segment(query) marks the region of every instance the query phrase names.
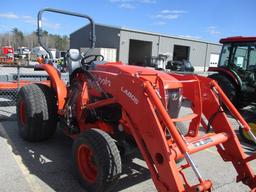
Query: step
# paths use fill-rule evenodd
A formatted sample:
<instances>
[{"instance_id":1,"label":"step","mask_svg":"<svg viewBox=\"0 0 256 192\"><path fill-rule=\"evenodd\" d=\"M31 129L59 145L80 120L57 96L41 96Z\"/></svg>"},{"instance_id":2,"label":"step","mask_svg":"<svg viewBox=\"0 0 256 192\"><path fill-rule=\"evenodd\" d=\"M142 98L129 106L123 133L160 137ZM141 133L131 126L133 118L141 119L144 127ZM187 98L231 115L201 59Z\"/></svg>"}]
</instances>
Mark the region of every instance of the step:
<instances>
[{"instance_id":1,"label":"step","mask_svg":"<svg viewBox=\"0 0 256 192\"><path fill-rule=\"evenodd\" d=\"M218 134L212 133L211 133L204 135L204 136L192 141L189 141L187 148L189 153L194 153L205 149L208 148L212 147L225 142L228 140L228 134L224 133L216 133Z\"/></svg>"},{"instance_id":2,"label":"step","mask_svg":"<svg viewBox=\"0 0 256 192\"><path fill-rule=\"evenodd\" d=\"M229 137L228 134L224 133L210 133L205 135L204 135L201 137L185 137L187 145L187 152L190 154L192 154L203 150L214 146L218 145L227 141ZM172 146L170 146L171 150L173 150L176 155L177 160L178 159L183 157L183 155L180 151L178 147L178 146L172 144Z\"/></svg>"},{"instance_id":3,"label":"step","mask_svg":"<svg viewBox=\"0 0 256 192\"><path fill-rule=\"evenodd\" d=\"M194 113L191 114L177 118L173 118L173 120L172 118L173 122L180 122L192 120L197 117L198 117L198 115Z\"/></svg>"}]
</instances>

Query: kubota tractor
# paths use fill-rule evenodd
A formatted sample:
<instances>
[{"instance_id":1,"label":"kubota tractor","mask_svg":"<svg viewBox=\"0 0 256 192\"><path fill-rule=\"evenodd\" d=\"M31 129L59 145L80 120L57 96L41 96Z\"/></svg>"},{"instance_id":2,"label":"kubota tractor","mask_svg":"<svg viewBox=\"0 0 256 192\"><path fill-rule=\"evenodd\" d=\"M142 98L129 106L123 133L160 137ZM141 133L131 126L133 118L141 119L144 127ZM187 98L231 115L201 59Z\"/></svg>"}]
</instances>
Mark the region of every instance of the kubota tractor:
<instances>
[{"instance_id":1,"label":"kubota tractor","mask_svg":"<svg viewBox=\"0 0 256 192\"><path fill-rule=\"evenodd\" d=\"M220 41L223 45L219 61L217 67L210 67L208 71L218 72L214 74L208 76L217 81L220 86L224 92L236 107L240 108L256 102L256 96L255 98L256 90L256 37L243 37L240 36L236 37L232 37L221 39ZM249 123L254 133L256 133L256 113L247 113L244 115ZM240 129L241 136L247 141L251 142L252 141L249 135L248 135Z\"/></svg>"},{"instance_id":2,"label":"kubota tractor","mask_svg":"<svg viewBox=\"0 0 256 192\"><path fill-rule=\"evenodd\" d=\"M82 56L78 50L69 49L65 57L65 66L60 73L51 63L38 65L36 69L46 70L50 78L49 86L42 84L31 84L21 88L18 96L17 109L19 132L23 139L30 141L42 141L50 137L54 134L58 121L61 129L69 136L74 139L72 157L77 177L85 190L93 192L104 191L112 191L122 171L121 156L129 146L136 146L140 151L149 169L153 181L158 191L180 192L211 191L212 182L203 178L190 155L215 145L223 160L231 162L237 172L237 182L241 181L255 191L256 186L256 178L249 163L256 158L256 156L249 156L245 154L234 131L232 126L223 110L222 105L226 106L245 130L256 140L249 127L215 81L207 78L194 75L170 74L147 68L126 65L120 62L110 63L104 61L102 55L90 55L90 51ZM39 40L41 44L41 34L42 30L41 23L42 13L46 11L82 17L90 20L91 25L90 40L92 50L95 43L95 28L93 20L86 15L52 9L44 9L38 13L38 26ZM198 180L198 184L190 185L183 170L191 167ZM181 117L179 112L183 102L190 102L191 114ZM190 124L183 135L176 124L187 120ZM176 165L176 159L186 158L181 166ZM199 135L199 127L205 127L205 134ZM69 81L60 79L66 71ZM50 56L50 51L45 47Z\"/></svg>"}]
</instances>

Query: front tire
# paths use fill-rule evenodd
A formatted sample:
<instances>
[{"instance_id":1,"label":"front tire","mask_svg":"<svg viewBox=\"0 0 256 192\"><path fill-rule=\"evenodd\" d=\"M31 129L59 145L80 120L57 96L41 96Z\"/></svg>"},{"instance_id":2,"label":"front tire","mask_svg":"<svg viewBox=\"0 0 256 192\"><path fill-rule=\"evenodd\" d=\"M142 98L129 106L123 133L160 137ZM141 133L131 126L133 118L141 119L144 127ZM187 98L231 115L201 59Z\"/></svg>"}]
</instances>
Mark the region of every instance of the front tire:
<instances>
[{"instance_id":1,"label":"front tire","mask_svg":"<svg viewBox=\"0 0 256 192\"><path fill-rule=\"evenodd\" d=\"M56 99L52 90L48 86L41 84L31 84L21 88L18 95L17 100L17 117L18 115L17 121L20 135L24 140L31 141L35 142L45 140L51 137L55 132L57 125L57 110Z\"/></svg>"},{"instance_id":2,"label":"front tire","mask_svg":"<svg viewBox=\"0 0 256 192\"><path fill-rule=\"evenodd\" d=\"M101 130L97 129L91 129L82 133L78 136L74 142L73 147L73 162L75 169L76 174L82 186L89 192L96 192L109 191L113 188L117 181L121 173L122 168L120 154L116 145L113 139L105 132Z\"/></svg>"}]
</instances>

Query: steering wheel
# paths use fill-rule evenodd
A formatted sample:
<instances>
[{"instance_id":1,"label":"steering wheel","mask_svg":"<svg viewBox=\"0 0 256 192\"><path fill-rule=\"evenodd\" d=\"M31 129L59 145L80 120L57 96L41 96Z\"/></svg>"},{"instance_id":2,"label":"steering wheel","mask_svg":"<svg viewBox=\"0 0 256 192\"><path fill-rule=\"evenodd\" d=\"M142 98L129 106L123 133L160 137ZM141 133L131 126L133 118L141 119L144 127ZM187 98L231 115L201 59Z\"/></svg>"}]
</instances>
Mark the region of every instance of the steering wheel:
<instances>
[{"instance_id":1,"label":"steering wheel","mask_svg":"<svg viewBox=\"0 0 256 192\"><path fill-rule=\"evenodd\" d=\"M250 65L246 68L251 71L255 71L256 69L256 64L254 65Z\"/></svg>"},{"instance_id":2,"label":"steering wheel","mask_svg":"<svg viewBox=\"0 0 256 192\"><path fill-rule=\"evenodd\" d=\"M104 60L104 56L102 55L90 55L83 57L81 60L81 64L87 66L88 66L92 63L90 62L97 61L103 61Z\"/></svg>"}]
</instances>

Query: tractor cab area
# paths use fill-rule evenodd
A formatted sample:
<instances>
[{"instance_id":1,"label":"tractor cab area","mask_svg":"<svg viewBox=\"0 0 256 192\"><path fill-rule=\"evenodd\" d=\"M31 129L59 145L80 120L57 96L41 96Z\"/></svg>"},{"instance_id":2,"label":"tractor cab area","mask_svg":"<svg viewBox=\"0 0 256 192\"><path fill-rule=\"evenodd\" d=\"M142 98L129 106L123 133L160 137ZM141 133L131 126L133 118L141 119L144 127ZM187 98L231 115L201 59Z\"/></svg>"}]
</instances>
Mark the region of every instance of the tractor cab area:
<instances>
[{"instance_id":1,"label":"tractor cab area","mask_svg":"<svg viewBox=\"0 0 256 192\"><path fill-rule=\"evenodd\" d=\"M217 81L231 101L238 106L244 106L255 100L256 86L256 37L242 37L232 37L221 39L220 41L223 45L219 60L218 67L210 67L208 71L213 71L218 73L210 75L209 77Z\"/></svg>"},{"instance_id":2,"label":"tractor cab area","mask_svg":"<svg viewBox=\"0 0 256 192\"><path fill-rule=\"evenodd\" d=\"M255 105L256 101L255 97L256 91L256 37L243 37L240 36L236 37L232 37L221 39L220 41L223 45L219 60L218 67L211 67L207 70L210 72L217 72L208 76L209 77L217 81L217 82L231 102L241 111L245 119L249 124L254 133L256 133L255 124ZM252 141L250 137L240 127L239 132L244 141L251 143ZM248 110L243 110L245 106Z\"/></svg>"},{"instance_id":3,"label":"tractor cab area","mask_svg":"<svg viewBox=\"0 0 256 192\"><path fill-rule=\"evenodd\" d=\"M222 52L219 63L219 67L226 67L237 72L240 77L241 74L241 79L244 81L251 80L249 79L253 77L250 74L256 70L256 38L254 41L248 42L230 42L225 39L220 41L224 43L223 44Z\"/></svg>"}]
</instances>

